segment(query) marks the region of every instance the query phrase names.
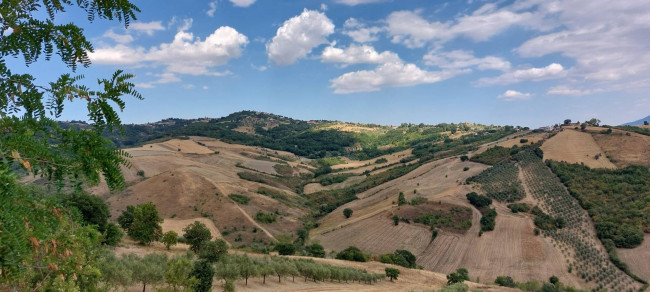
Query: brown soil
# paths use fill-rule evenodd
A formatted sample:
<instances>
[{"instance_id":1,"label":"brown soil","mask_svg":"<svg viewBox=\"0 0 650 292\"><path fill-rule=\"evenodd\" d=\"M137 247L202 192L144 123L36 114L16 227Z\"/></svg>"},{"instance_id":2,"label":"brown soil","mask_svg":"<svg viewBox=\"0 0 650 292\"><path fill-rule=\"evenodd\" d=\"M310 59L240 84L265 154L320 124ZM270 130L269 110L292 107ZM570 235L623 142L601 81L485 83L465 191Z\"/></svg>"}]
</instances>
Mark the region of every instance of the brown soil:
<instances>
[{"instance_id":1,"label":"brown soil","mask_svg":"<svg viewBox=\"0 0 650 292\"><path fill-rule=\"evenodd\" d=\"M340 183L332 184L327 186L323 186L319 183L312 183L305 185L304 190L304 194L310 194L321 191L326 190L340 189L348 187L359 183L365 179L365 176L353 176L348 178L344 181Z\"/></svg>"},{"instance_id":2,"label":"brown soil","mask_svg":"<svg viewBox=\"0 0 650 292\"><path fill-rule=\"evenodd\" d=\"M614 129L611 134L600 134L600 131L590 131L594 139L607 156L611 157L613 163L617 166L621 168L631 165L642 165L650 167L650 136Z\"/></svg>"},{"instance_id":3,"label":"brown soil","mask_svg":"<svg viewBox=\"0 0 650 292\"><path fill-rule=\"evenodd\" d=\"M617 253L621 259L628 265L630 269L634 274L647 281L650 281L650 234L645 234L642 244L632 249L617 249Z\"/></svg>"}]
</instances>

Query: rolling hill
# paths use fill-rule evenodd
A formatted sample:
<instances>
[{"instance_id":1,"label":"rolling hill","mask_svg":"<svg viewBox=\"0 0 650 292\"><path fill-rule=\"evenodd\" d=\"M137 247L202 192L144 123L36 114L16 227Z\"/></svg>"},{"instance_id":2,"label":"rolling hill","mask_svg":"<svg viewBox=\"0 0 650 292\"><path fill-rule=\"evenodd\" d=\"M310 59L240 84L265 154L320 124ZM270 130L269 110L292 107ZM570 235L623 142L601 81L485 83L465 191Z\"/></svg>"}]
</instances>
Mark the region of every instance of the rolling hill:
<instances>
[{"instance_id":1,"label":"rolling hill","mask_svg":"<svg viewBox=\"0 0 650 292\"><path fill-rule=\"evenodd\" d=\"M635 121L622 124L622 126L635 126L644 125L644 123L645 121L650 122L650 115L648 116Z\"/></svg>"}]
</instances>

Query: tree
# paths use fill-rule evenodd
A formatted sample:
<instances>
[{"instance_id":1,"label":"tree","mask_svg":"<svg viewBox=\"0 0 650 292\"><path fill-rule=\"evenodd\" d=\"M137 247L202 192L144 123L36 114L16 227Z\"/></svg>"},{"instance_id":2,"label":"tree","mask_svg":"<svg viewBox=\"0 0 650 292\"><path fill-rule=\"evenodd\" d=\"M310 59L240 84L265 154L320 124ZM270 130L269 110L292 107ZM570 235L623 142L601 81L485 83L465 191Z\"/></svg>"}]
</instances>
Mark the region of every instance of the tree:
<instances>
[{"instance_id":1,"label":"tree","mask_svg":"<svg viewBox=\"0 0 650 292\"><path fill-rule=\"evenodd\" d=\"M554 285L555 285L559 282L559 278L556 276L554 275L549 278L549 282Z\"/></svg>"},{"instance_id":2,"label":"tree","mask_svg":"<svg viewBox=\"0 0 650 292\"><path fill-rule=\"evenodd\" d=\"M501 286L514 288L516 285L513 279L509 276L498 276L495 281L495 284ZM569 122L570 124L570 119Z\"/></svg>"},{"instance_id":3,"label":"tree","mask_svg":"<svg viewBox=\"0 0 650 292\"><path fill-rule=\"evenodd\" d=\"M397 216L396 214L392 216L392 219L395 226L397 226L399 223L399 219L400 219L398 215Z\"/></svg>"},{"instance_id":4,"label":"tree","mask_svg":"<svg viewBox=\"0 0 650 292\"><path fill-rule=\"evenodd\" d=\"M199 260L194 263L194 265L189 277L193 277L198 280L192 287L195 292L206 292L211 291L213 279L215 271L211 263L205 260Z\"/></svg>"},{"instance_id":5,"label":"tree","mask_svg":"<svg viewBox=\"0 0 650 292\"><path fill-rule=\"evenodd\" d=\"M448 284L461 283L464 281L469 281L469 278L467 269L463 268L459 268L453 273L447 275Z\"/></svg>"},{"instance_id":6,"label":"tree","mask_svg":"<svg viewBox=\"0 0 650 292\"><path fill-rule=\"evenodd\" d=\"M239 268L240 276L245 279L245 280L246 286L248 282L248 278L253 277L259 276L261 274L260 273L257 267L251 259L246 255L243 256L238 258L237 260Z\"/></svg>"},{"instance_id":7,"label":"tree","mask_svg":"<svg viewBox=\"0 0 650 292\"><path fill-rule=\"evenodd\" d=\"M388 278L389 276L391 283L395 278L395 281L398 277L400 273L401 272L397 269L393 268L387 268L389 267L385 268L385 273Z\"/></svg>"},{"instance_id":8,"label":"tree","mask_svg":"<svg viewBox=\"0 0 650 292\"><path fill-rule=\"evenodd\" d=\"M585 123L591 126L597 126L595 127L599 126L599 125L601 121L599 119L593 118L588 121L586 122Z\"/></svg>"},{"instance_id":9,"label":"tree","mask_svg":"<svg viewBox=\"0 0 650 292\"><path fill-rule=\"evenodd\" d=\"M154 204L150 202L142 204L135 207L133 215L133 221L128 228L127 233L130 237L142 244L147 245L154 241L159 240L162 235L162 227L159 225L164 221L159 215L157 210Z\"/></svg>"},{"instance_id":10,"label":"tree","mask_svg":"<svg viewBox=\"0 0 650 292\"><path fill-rule=\"evenodd\" d=\"M125 259L118 259L112 251L104 250L98 262L97 266L100 272L104 286L109 291L113 288L120 286L124 287L131 286L133 282L132 277L132 272Z\"/></svg>"},{"instance_id":11,"label":"tree","mask_svg":"<svg viewBox=\"0 0 650 292\"><path fill-rule=\"evenodd\" d=\"M351 246L336 254L335 258L338 259L352 261L362 262L366 262L369 258L364 254L363 254L359 248L352 246Z\"/></svg>"},{"instance_id":12,"label":"tree","mask_svg":"<svg viewBox=\"0 0 650 292\"><path fill-rule=\"evenodd\" d=\"M345 217L346 218L350 218L353 213L353 210L349 208L345 208L343 211L343 213Z\"/></svg>"},{"instance_id":13,"label":"tree","mask_svg":"<svg viewBox=\"0 0 650 292\"><path fill-rule=\"evenodd\" d=\"M70 214L70 209L39 193L36 187L18 184L16 171L21 167L24 172L50 180L58 190L68 187L79 191L84 184L93 185L99 183L102 175L111 190L122 188L125 182L119 167L127 165L124 151L115 151L111 142L101 136L103 132L119 128L120 120L112 104L115 101L120 111L125 107L121 95L130 95L141 98L129 80L132 76L118 71L111 78L98 80L98 91L81 85L82 77L63 74L56 80L39 80L28 74L23 74L22 61L27 65L59 56L63 64L74 71L77 65L90 66L88 54L93 48L76 21L61 25L57 16L66 11L74 13L75 8L86 13L89 21L97 19L120 20L127 24L139 9L128 1L72 1L50 0L16 1L0 1L0 115L0 126L3 130L0 140L0 217L2 224L0 251L0 286L9 290L63 290L53 285L66 285L65 290L91 291L96 289L100 274L97 268L99 253L97 247L101 238L94 228L82 225ZM89 129L81 131L75 127L62 127L54 120L61 116L65 100L86 102L91 123ZM63 280L58 273L40 267L55 267L69 275L81 275L75 282L70 276ZM55 242L59 252L71 253L64 260L52 247ZM44 71L55 71L47 67Z\"/></svg>"},{"instance_id":14,"label":"tree","mask_svg":"<svg viewBox=\"0 0 650 292\"><path fill-rule=\"evenodd\" d=\"M211 240L212 237L210 231L206 226L206 225L196 220L195 222L187 226L183 229L184 233L183 236L186 240L189 245L190 245L190 249L196 253L198 253L200 249L203 242Z\"/></svg>"},{"instance_id":15,"label":"tree","mask_svg":"<svg viewBox=\"0 0 650 292\"><path fill-rule=\"evenodd\" d=\"M400 192L398 196L398 206L405 205L403 204L407 204L407 202L403 193L404 192Z\"/></svg>"},{"instance_id":16,"label":"tree","mask_svg":"<svg viewBox=\"0 0 650 292\"><path fill-rule=\"evenodd\" d=\"M106 229L110 215L110 212L107 204L100 198L82 191L76 191L62 197L62 201L63 205L69 208L73 208L78 211L82 221L84 224L97 226L98 231L103 233Z\"/></svg>"},{"instance_id":17,"label":"tree","mask_svg":"<svg viewBox=\"0 0 650 292\"><path fill-rule=\"evenodd\" d=\"M145 292L147 284L154 284L161 283L164 279L167 260L167 254L159 254L153 253L147 255L142 258L132 254L128 256L128 264L131 270L133 279L135 282L139 282L143 284L143 292Z\"/></svg>"},{"instance_id":18,"label":"tree","mask_svg":"<svg viewBox=\"0 0 650 292\"><path fill-rule=\"evenodd\" d=\"M278 277L278 282L280 283L282 278L280 277L285 276L290 274L290 267L288 261L282 260L277 260L273 262L273 268L275 273Z\"/></svg>"},{"instance_id":19,"label":"tree","mask_svg":"<svg viewBox=\"0 0 650 292\"><path fill-rule=\"evenodd\" d=\"M128 231L132 224L134 219L135 210L135 206L129 205L122 213L117 219L118 223L123 229Z\"/></svg>"},{"instance_id":20,"label":"tree","mask_svg":"<svg viewBox=\"0 0 650 292\"><path fill-rule=\"evenodd\" d=\"M116 246L121 240L123 233L119 226L117 224L113 223L108 223L102 237L102 243L106 245L112 246Z\"/></svg>"},{"instance_id":21,"label":"tree","mask_svg":"<svg viewBox=\"0 0 650 292\"><path fill-rule=\"evenodd\" d=\"M565 119L563 123L563 125L569 125L571 123L571 119Z\"/></svg>"},{"instance_id":22,"label":"tree","mask_svg":"<svg viewBox=\"0 0 650 292\"><path fill-rule=\"evenodd\" d=\"M216 239L213 241L204 241L200 249L199 254L199 258L203 259L211 263L219 261L222 257L226 255L228 250L228 245L224 240L220 239Z\"/></svg>"},{"instance_id":23,"label":"tree","mask_svg":"<svg viewBox=\"0 0 650 292\"><path fill-rule=\"evenodd\" d=\"M586 129L587 125L587 123L583 123L580 125L580 129L583 131Z\"/></svg>"},{"instance_id":24,"label":"tree","mask_svg":"<svg viewBox=\"0 0 650 292\"><path fill-rule=\"evenodd\" d=\"M275 250L279 252L277 253L280 255L294 255L296 250L296 247L291 243L277 243L275 246Z\"/></svg>"},{"instance_id":25,"label":"tree","mask_svg":"<svg viewBox=\"0 0 650 292\"><path fill-rule=\"evenodd\" d=\"M643 124L644 125L650 125L650 123L648 121L644 121Z\"/></svg>"},{"instance_id":26,"label":"tree","mask_svg":"<svg viewBox=\"0 0 650 292\"><path fill-rule=\"evenodd\" d=\"M402 258L406 264L407 265L401 265L408 268L415 268L416 266L416 258L410 251L406 250L395 250L394 254L396 258Z\"/></svg>"},{"instance_id":27,"label":"tree","mask_svg":"<svg viewBox=\"0 0 650 292\"><path fill-rule=\"evenodd\" d=\"M178 240L178 235L175 231L171 230L163 234L161 241L163 243L164 243L168 251L169 249L170 251L170 247L177 244Z\"/></svg>"},{"instance_id":28,"label":"tree","mask_svg":"<svg viewBox=\"0 0 650 292\"><path fill-rule=\"evenodd\" d=\"M191 259L186 256L178 256L168 260L165 275L165 280L167 284L171 286L174 291L179 291L181 287L184 289L190 288L194 285L198 284L197 278L189 276L192 273L193 267Z\"/></svg>"},{"instance_id":29,"label":"tree","mask_svg":"<svg viewBox=\"0 0 650 292\"><path fill-rule=\"evenodd\" d=\"M309 254L310 255L314 257L324 258L326 253L325 252L324 248L321 244L317 243L314 243L306 247L306 249Z\"/></svg>"}]
</instances>

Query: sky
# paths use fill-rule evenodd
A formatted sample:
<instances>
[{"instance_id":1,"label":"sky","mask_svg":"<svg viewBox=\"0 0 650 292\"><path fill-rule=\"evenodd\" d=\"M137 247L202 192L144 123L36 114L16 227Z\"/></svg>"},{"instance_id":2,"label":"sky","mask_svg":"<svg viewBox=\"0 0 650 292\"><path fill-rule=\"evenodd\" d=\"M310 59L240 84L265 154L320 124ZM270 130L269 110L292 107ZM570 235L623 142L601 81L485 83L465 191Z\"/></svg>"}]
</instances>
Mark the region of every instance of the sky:
<instances>
[{"instance_id":1,"label":"sky","mask_svg":"<svg viewBox=\"0 0 650 292\"><path fill-rule=\"evenodd\" d=\"M89 55L93 64L74 73L84 75L89 86L98 78L106 78L119 68L136 75L133 81L145 99L141 101L126 96L127 107L121 114L123 123L147 123L171 117L182 118L219 117L241 110L257 110L305 120L318 119L380 124L461 122L538 127L562 122L566 118L582 121L595 117L612 126L650 116L650 1L572 0L459 1L409 0L330 0L310 1L269 0L163 1L144 0L134 2L142 11L127 29L116 21L96 20L90 24L82 12L72 9L57 18L57 23L73 22L82 27L95 49ZM50 80L66 68L55 61L37 63L26 69L41 80ZM86 120L87 111L82 101L68 104L62 119Z\"/></svg>"}]
</instances>

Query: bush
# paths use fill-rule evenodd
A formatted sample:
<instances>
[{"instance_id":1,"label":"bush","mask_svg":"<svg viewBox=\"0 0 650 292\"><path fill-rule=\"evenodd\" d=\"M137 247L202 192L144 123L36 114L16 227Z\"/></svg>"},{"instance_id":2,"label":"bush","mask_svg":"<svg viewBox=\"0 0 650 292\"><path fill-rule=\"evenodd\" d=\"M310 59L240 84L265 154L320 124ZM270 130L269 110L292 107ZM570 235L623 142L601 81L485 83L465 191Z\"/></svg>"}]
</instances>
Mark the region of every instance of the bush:
<instances>
[{"instance_id":1,"label":"bush","mask_svg":"<svg viewBox=\"0 0 650 292\"><path fill-rule=\"evenodd\" d=\"M103 233L105 230L108 223L108 219L110 216L110 212L108 206L100 197L83 192L76 192L62 197L62 201L63 205L79 212L83 225L93 225L97 226L97 230Z\"/></svg>"},{"instance_id":2,"label":"bush","mask_svg":"<svg viewBox=\"0 0 650 292\"><path fill-rule=\"evenodd\" d=\"M523 144L528 143L528 139L522 139L524 138L520 139L520 143Z\"/></svg>"},{"instance_id":3,"label":"bush","mask_svg":"<svg viewBox=\"0 0 650 292\"><path fill-rule=\"evenodd\" d=\"M481 227L481 231L490 231L494 230L495 226L495 219L497 215L497 213L495 209L491 209L485 214L484 214L480 220Z\"/></svg>"},{"instance_id":4,"label":"bush","mask_svg":"<svg viewBox=\"0 0 650 292\"><path fill-rule=\"evenodd\" d=\"M501 286L514 288L516 285L513 279L509 276L498 276L495 281L495 284Z\"/></svg>"},{"instance_id":5,"label":"bush","mask_svg":"<svg viewBox=\"0 0 650 292\"><path fill-rule=\"evenodd\" d=\"M463 171L467 171L471 168L468 167L465 167L464 166Z\"/></svg>"},{"instance_id":6,"label":"bush","mask_svg":"<svg viewBox=\"0 0 650 292\"><path fill-rule=\"evenodd\" d=\"M467 155L462 155L461 157L460 155L460 160L463 161L463 162L468 160L469 159Z\"/></svg>"},{"instance_id":7,"label":"bush","mask_svg":"<svg viewBox=\"0 0 650 292\"><path fill-rule=\"evenodd\" d=\"M294 255L296 251L296 247L291 243L277 243L275 246L275 250L278 251L279 255Z\"/></svg>"},{"instance_id":8,"label":"bush","mask_svg":"<svg viewBox=\"0 0 650 292\"><path fill-rule=\"evenodd\" d=\"M464 281L469 281L469 279L468 270L464 268L460 268L455 272L447 275L448 285L456 283L461 283Z\"/></svg>"},{"instance_id":9,"label":"bush","mask_svg":"<svg viewBox=\"0 0 650 292\"><path fill-rule=\"evenodd\" d=\"M243 205L247 205L249 203L250 199L249 197L243 195L237 194L230 194L229 197L230 198L234 201L238 203Z\"/></svg>"},{"instance_id":10,"label":"bush","mask_svg":"<svg viewBox=\"0 0 650 292\"><path fill-rule=\"evenodd\" d=\"M306 247L306 250L309 255L315 257L324 258L326 253L325 252L324 248L321 244L317 243L314 243Z\"/></svg>"},{"instance_id":11,"label":"bush","mask_svg":"<svg viewBox=\"0 0 650 292\"><path fill-rule=\"evenodd\" d=\"M343 211L343 213L346 218L350 218L353 213L353 210L349 208L345 208Z\"/></svg>"},{"instance_id":12,"label":"bush","mask_svg":"<svg viewBox=\"0 0 650 292\"><path fill-rule=\"evenodd\" d=\"M403 193L404 192L400 192L398 196L398 206L404 205L408 203L407 202Z\"/></svg>"},{"instance_id":13,"label":"bush","mask_svg":"<svg viewBox=\"0 0 650 292\"><path fill-rule=\"evenodd\" d=\"M438 291L441 292L467 292L469 288L466 284L460 283L456 283L444 287L440 290ZM480 290L476 290L474 291L478 291Z\"/></svg>"},{"instance_id":14,"label":"bush","mask_svg":"<svg viewBox=\"0 0 650 292\"><path fill-rule=\"evenodd\" d=\"M351 246L336 254L335 258L337 259L344 260L360 262L365 262L368 260L368 256L361 252L361 250L356 247L352 246Z\"/></svg>"},{"instance_id":15,"label":"bush","mask_svg":"<svg viewBox=\"0 0 650 292\"><path fill-rule=\"evenodd\" d=\"M385 158L379 158L381 159L377 159L375 162L375 164L379 164L388 162L389 161Z\"/></svg>"},{"instance_id":16,"label":"bush","mask_svg":"<svg viewBox=\"0 0 650 292\"><path fill-rule=\"evenodd\" d=\"M512 213L525 212L531 211L530 210L530 206L524 203L512 203L514 204L509 204L507 205L510 209Z\"/></svg>"},{"instance_id":17,"label":"bush","mask_svg":"<svg viewBox=\"0 0 650 292\"><path fill-rule=\"evenodd\" d=\"M122 231L118 225L114 223L108 223L106 227L106 229L103 234L102 241L103 244L111 246L115 246L120 242L123 235Z\"/></svg>"},{"instance_id":18,"label":"bush","mask_svg":"<svg viewBox=\"0 0 650 292\"><path fill-rule=\"evenodd\" d=\"M467 198L469 202L477 208L481 208L486 207L492 204L492 199L489 198L485 196L477 194L476 192L473 192L466 194L466 198Z\"/></svg>"},{"instance_id":19,"label":"bush","mask_svg":"<svg viewBox=\"0 0 650 292\"><path fill-rule=\"evenodd\" d=\"M255 220L261 223L264 223L269 224L275 222L277 219L277 215L272 213L266 213L260 210L256 213Z\"/></svg>"},{"instance_id":20,"label":"bush","mask_svg":"<svg viewBox=\"0 0 650 292\"><path fill-rule=\"evenodd\" d=\"M379 261L383 263L398 265L403 267L410 268L416 268L416 257L412 253L407 250L397 250L392 254L387 254L381 255Z\"/></svg>"}]
</instances>

